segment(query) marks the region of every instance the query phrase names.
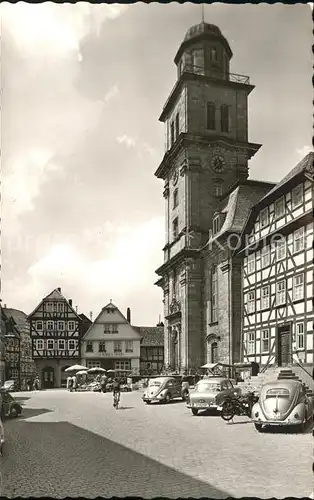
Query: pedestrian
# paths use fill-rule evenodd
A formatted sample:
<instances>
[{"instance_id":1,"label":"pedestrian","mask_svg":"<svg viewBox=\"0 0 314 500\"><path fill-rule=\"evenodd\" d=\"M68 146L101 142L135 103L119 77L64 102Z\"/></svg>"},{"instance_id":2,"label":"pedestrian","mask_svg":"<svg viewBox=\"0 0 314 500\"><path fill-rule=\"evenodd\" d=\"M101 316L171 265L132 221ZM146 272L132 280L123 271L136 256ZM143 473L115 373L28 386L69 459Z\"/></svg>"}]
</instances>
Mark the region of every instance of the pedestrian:
<instances>
[{"instance_id":1,"label":"pedestrian","mask_svg":"<svg viewBox=\"0 0 314 500\"><path fill-rule=\"evenodd\" d=\"M106 393L107 379L108 381L108 379L105 373L101 376L100 383L101 387L101 391L104 393Z\"/></svg>"},{"instance_id":2,"label":"pedestrian","mask_svg":"<svg viewBox=\"0 0 314 500\"><path fill-rule=\"evenodd\" d=\"M27 379L26 386L27 386L27 390L28 392L31 391L31 384L32 386L31 381L30 379Z\"/></svg>"},{"instance_id":3,"label":"pedestrian","mask_svg":"<svg viewBox=\"0 0 314 500\"><path fill-rule=\"evenodd\" d=\"M67 390L71 391L70 390L72 385L72 378L73 377L69 376L67 378Z\"/></svg>"},{"instance_id":4,"label":"pedestrian","mask_svg":"<svg viewBox=\"0 0 314 500\"><path fill-rule=\"evenodd\" d=\"M77 385L77 379L75 375L73 375L72 380L72 388L75 392L76 391Z\"/></svg>"}]
</instances>

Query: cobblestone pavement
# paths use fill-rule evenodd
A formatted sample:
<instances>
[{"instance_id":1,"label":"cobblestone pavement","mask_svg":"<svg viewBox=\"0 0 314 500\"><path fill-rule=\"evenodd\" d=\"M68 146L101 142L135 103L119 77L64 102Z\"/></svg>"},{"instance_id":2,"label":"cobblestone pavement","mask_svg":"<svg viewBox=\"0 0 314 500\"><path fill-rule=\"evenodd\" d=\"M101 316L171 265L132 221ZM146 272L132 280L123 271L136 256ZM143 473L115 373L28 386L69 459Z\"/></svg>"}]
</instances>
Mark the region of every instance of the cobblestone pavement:
<instances>
[{"instance_id":1,"label":"cobblestone pavement","mask_svg":"<svg viewBox=\"0 0 314 500\"><path fill-rule=\"evenodd\" d=\"M22 399L25 414L19 418L5 421L6 442L4 456L1 460L2 484L2 494L10 497L47 495L60 498L67 496L82 496L86 497L139 496L146 498L161 496L173 498L190 496L216 498L251 496L263 498L308 497L312 490L312 468L313 439L310 430L302 435L287 433L258 433L246 417L236 418L234 424L226 424L219 416L207 415L193 416L183 403L179 402L166 405L145 405L141 400L141 392L122 394L121 408L117 411L112 408L112 394L70 393L61 389L34 393L20 393L15 396Z\"/></svg>"}]
</instances>

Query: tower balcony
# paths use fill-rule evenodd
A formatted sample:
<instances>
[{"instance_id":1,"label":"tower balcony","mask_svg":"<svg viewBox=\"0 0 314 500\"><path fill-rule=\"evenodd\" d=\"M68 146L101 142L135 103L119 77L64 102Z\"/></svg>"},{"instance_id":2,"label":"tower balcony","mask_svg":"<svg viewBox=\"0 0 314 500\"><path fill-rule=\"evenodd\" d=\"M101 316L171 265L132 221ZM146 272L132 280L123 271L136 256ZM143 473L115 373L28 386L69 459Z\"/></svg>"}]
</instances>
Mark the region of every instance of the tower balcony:
<instances>
[{"instance_id":1,"label":"tower balcony","mask_svg":"<svg viewBox=\"0 0 314 500\"><path fill-rule=\"evenodd\" d=\"M246 88L248 95L255 87L251 85L249 76L240 74L226 72L226 71L217 67L208 68L204 66L198 66L190 64L185 64L182 68L179 78L172 89L168 98L164 106L159 120L163 122L167 119L167 116L172 104L178 93L182 87L183 82L187 81L187 80L204 78L208 81L214 84L229 86L241 86L242 88Z\"/></svg>"}]
</instances>

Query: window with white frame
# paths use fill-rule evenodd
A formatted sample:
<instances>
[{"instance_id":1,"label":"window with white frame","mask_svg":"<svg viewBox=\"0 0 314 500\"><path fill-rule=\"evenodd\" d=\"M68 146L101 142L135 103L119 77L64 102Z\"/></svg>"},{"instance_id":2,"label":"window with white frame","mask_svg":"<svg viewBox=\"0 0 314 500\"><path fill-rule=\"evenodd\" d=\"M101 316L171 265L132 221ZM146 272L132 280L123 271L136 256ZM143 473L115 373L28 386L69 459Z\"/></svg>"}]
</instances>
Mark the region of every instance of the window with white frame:
<instances>
[{"instance_id":1,"label":"window with white frame","mask_svg":"<svg viewBox=\"0 0 314 500\"><path fill-rule=\"evenodd\" d=\"M293 233L293 252L296 253L302 250L304 250L304 227L301 227Z\"/></svg>"},{"instance_id":2,"label":"window with white frame","mask_svg":"<svg viewBox=\"0 0 314 500\"><path fill-rule=\"evenodd\" d=\"M285 239L281 238L276 241L276 260L278 261L283 260L286 256L286 243Z\"/></svg>"},{"instance_id":3,"label":"window with white frame","mask_svg":"<svg viewBox=\"0 0 314 500\"><path fill-rule=\"evenodd\" d=\"M250 291L252 292L248 292L247 299L247 310L248 314L254 313L255 311L255 291Z\"/></svg>"},{"instance_id":4,"label":"window with white frame","mask_svg":"<svg viewBox=\"0 0 314 500\"><path fill-rule=\"evenodd\" d=\"M46 311L51 312L53 311L53 303L49 302L47 303L46 304Z\"/></svg>"},{"instance_id":5,"label":"window with white frame","mask_svg":"<svg viewBox=\"0 0 314 500\"><path fill-rule=\"evenodd\" d=\"M283 281L279 281L276 286L276 305L284 305L286 302L286 284L285 280L281 280Z\"/></svg>"},{"instance_id":6,"label":"window with white frame","mask_svg":"<svg viewBox=\"0 0 314 500\"><path fill-rule=\"evenodd\" d=\"M266 246L262 248L261 253L261 267L264 268L269 266L270 264L270 247L268 246Z\"/></svg>"},{"instance_id":7,"label":"window with white frame","mask_svg":"<svg viewBox=\"0 0 314 500\"><path fill-rule=\"evenodd\" d=\"M68 342L68 349L71 350L75 350L77 345L77 341L72 339L69 339Z\"/></svg>"},{"instance_id":8,"label":"window with white frame","mask_svg":"<svg viewBox=\"0 0 314 500\"><path fill-rule=\"evenodd\" d=\"M101 367L101 362L99 361L92 360L88 360L87 363L87 368Z\"/></svg>"},{"instance_id":9,"label":"window with white frame","mask_svg":"<svg viewBox=\"0 0 314 500\"><path fill-rule=\"evenodd\" d=\"M276 219L278 219L284 216L285 212L285 198L284 196L275 202L275 215Z\"/></svg>"},{"instance_id":10,"label":"window with white frame","mask_svg":"<svg viewBox=\"0 0 314 500\"><path fill-rule=\"evenodd\" d=\"M293 299L296 300L300 300L304 298L304 274L302 273L293 277Z\"/></svg>"},{"instance_id":11,"label":"window with white frame","mask_svg":"<svg viewBox=\"0 0 314 500\"><path fill-rule=\"evenodd\" d=\"M54 322L52 321L47 321L47 330L50 331L54 330Z\"/></svg>"},{"instance_id":12,"label":"window with white frame","mask_svg":"<svg viewBox=\"0 0 314 500\"><path fill-rule=\"evenodd\" d=\"M65 350L65 340L61 339L59 339L58 342L58 349L61 350Z\"/></svg>"},{"instance_id":13,"label":"window with white frame","mask_svg":"<svg viewBox=\"0 0 314 500\"><path fill-rule=\"evenodd\" d=\"M87 341L86 344L86 352L93 352L93 342L91 341Z\"/></svg>"},{"instance_id":14,"label":"window with white frame","mask_svg":"<svg viewBox=\"0 0 314 500\"><path fill-rule=\"evenodd\" d=\"M117 360L119 361L115 361L115 369L118 370L129 370L130 368L130 363L127 359L126 361L121 360Z\"/></svg>"},{"instance_id":15,"label":"window with white frame","mask_svg":"<svg viewBox=\"0 0 314 500\"><path fill-rule=\"evenodd\" d=\"M62 313L63 311L64 313L64 304L63 302L59 302L57 305L58 312Z\"/></svg>"},{"instance_id":16,"label":"window with white frame","mask_svg":"<svg viewBox=\"0 0 314 500\"><path fill-rule=\"evenodd\" d=\"M304 323L297 323L296 326L296 345L297 349L304 349Z\"/></svg>"},{"instance_id":17,"label":"window with white frame","mask_svg":"<svg viewBox=\"0 0 314 500\"><path fill-rule=\"evenodd\" d=\"M61 331L65 330L64 329L64 322L62 321L58 321L57 325L57 329Z\"/></svg>"},{"instance_id":18,"label":"window with white frame","mask_svg":"<svg viewBox=\"0 0 314 500\"><path fill-rule=\"evenodd\" d=\"M112 324L106 323L104 326L104 332L105 334L118 333L118 324Z\"/></svg>"},{"instance_id":19,"label":"window with white frame","mask_svg":"<svg viewBox=\"0 0 314 500\"><path fill-rule=\"evenodd\" d=\"M42 331L43 329L43 322L41 321L36 321L36 330L38 331Z\"/></svg>"},{"instance_id":20,"label":"window with white frame","mask_svg":"<svg viewBox=\"0 0 314 500\"><path fill-rule=\"evenodd\" d=\"M292 208L296 208L301 205L302 205L303 201L303 184L301 184L297 186L292 190Z\"/></svg>"},{"instance_id":21,"label":"window with white frame","mask_svg":"<svg viewBox=\"0 0 314 500\"><path fill-rule=\"evenodd\" d=\"M121 341L114 341L114 352L122 352L122 345Z\"/></svg>"},{"instance_id":22,"label":"window with white frame","mask_svg":"<svg viewBox=\"0 0 314 500\"><path fill-rule=\"evenodd\" d=\"M262 288L261 304L261 308L264 309L268 309L270 306L270 287L268 286L266 286Z\"/></svg>"},{"instance_id":23,"label":"window with white frame","mask_svg":"<svg viewBox=\"0 0 314 500\"><path fill-rule=\"evenodd\" d=\"M99 352L106 352L106 342L104 341L100 341L99 344L99 349L98 347Z\"/></svg>"},{"instance_id":24,"label":"window with white frame","mask_svg":"<svg viewBox=\"0 0 314 500\"><path fill-rule=\"evenodd\" d=\"M75 322L73 321L69 321L68 324L68 330L70 331L74 331L75 329Z\"/></svg>"},{"instance_id":25,"label":"window with white frame","mask_svg":"<svg viewBox=\"0 0 314 500\"><path fill-rule=\"evenodd\" d=\"M133 352L133 341L131 340L127 341L125 341L125 348L126 352Z\"/></svg>"},{"instance_id":26,"label":"window with white frame","mask_svg":"<svg viewBox=\"0 0 314 500\"><path fill-rule=\"evenodd\" d=\"M48 339L47 342L47 350L54 350L54 340L50 339Z\"/></svg>"},{"instance_id":27,"label":"window with white frame","mask_svg":"<svg viewBox=\"0 0 314 500\"><path fill-rule=\"evenodd\" d=\"M269 335L269 329L264 329L263 331L262 329L261 346L261 352L263 352L264 353L269 351L269 340L270 342Z\"/></svg>"},{"instance_id":28,"label":"window with white frame","mask_svg":"<svg viewBox=\"0 0 314 500\"><path fill-rule=\"evenodd\" d=\"M247 334L247 345L246 350L247 348L247 353L248 355L256 353L255 352L255 333L253 332L251 332Z\"/></svg>"},{"instance_id":29,"label":"window with white frame","mask_svg":"<svg viewBox=\"0 0 314 500\"><path fill-rule=\"evenodd\" d=\"M262 228L266 227L269 223L269 216L268 207L267 207L261 211L260 214L260 222L261 228Z\"/></svg>"},{"instance_id":30,"label":"window with white frame","mask_svg":"<svg viewBox=\"0 0 314 500\"><path fill-rule=\"evenodd\" d=\"M40 350L44 349L44 344L43 340L39 339L37 339L36 342L36 349Z\"/></svg>"},{"instance_id":31,"label":"window with white frame","mask_svg":"<svg viewBox=\"0 0 314 500\"><path fill-rule=\"evenodd\" d=\"M248 262L247 260L248 265L247 269L249 274L254 272L255 270L255 253L253 253L248 256Z\"/></svg>"}]
</instances>

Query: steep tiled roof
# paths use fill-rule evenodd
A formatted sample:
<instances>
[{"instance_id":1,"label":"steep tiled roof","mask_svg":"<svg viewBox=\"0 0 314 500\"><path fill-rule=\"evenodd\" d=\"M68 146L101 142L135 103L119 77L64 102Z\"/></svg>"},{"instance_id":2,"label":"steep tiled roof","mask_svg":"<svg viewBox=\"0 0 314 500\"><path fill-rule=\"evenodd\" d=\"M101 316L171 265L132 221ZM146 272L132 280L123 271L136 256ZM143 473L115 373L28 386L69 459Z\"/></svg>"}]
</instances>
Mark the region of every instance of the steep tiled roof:
<instances>
[{"instance_id":1,"label":"steep tiled roof","mask_svg":"<svg viewBox=\"0 0 314 500\"><path fill-rule=\"evenodd\" d=\"M232 191L222 203L221 212L227 215L220 231L216 236L220 236L228 231L233 232L241 232L244 226L252 206L258 202L264 195L272 189L273 183L251 180L253 181L246 181L235 187L234 191Z\"/></svg>"},{"instance_id":2,"label":"steep tiled roof","mask_svg":"<svg viewBox=\"0 0 314 500\"><path fill-rule=\"evenodd\" d=\"M159 327L139 327L133 326L133 327L141 336L141 346L163 346L164 344L164 328L163 326Z\"/></svg>"},{"instance_id":3,"label":"steep tiled roof","mask_svg":"<svg viewBox=\"0 0 314 500\"><path fill-rule=\"evenodd\" d=\"M28 332L29 330L29 325L27 321L27 315L22 311L16 309L8 308L3 308L3 311L7 318L8 318L12 317L15 322L17 329L21 332Z\"/></svg>"},{"instance_id":4,"label":"steep tiled roof","mask_svg":"<svg viewBox=\"0 0 314 500\"><path fill-rule=\"evenodd\" d=\"M314 153L310 152L282 179L279 183L262 198L264 199L271 195L277 191L283 186L294 179L297 176L303 173L308 172L313 176L313 171Z\"/></svg>"}]
</instances>

